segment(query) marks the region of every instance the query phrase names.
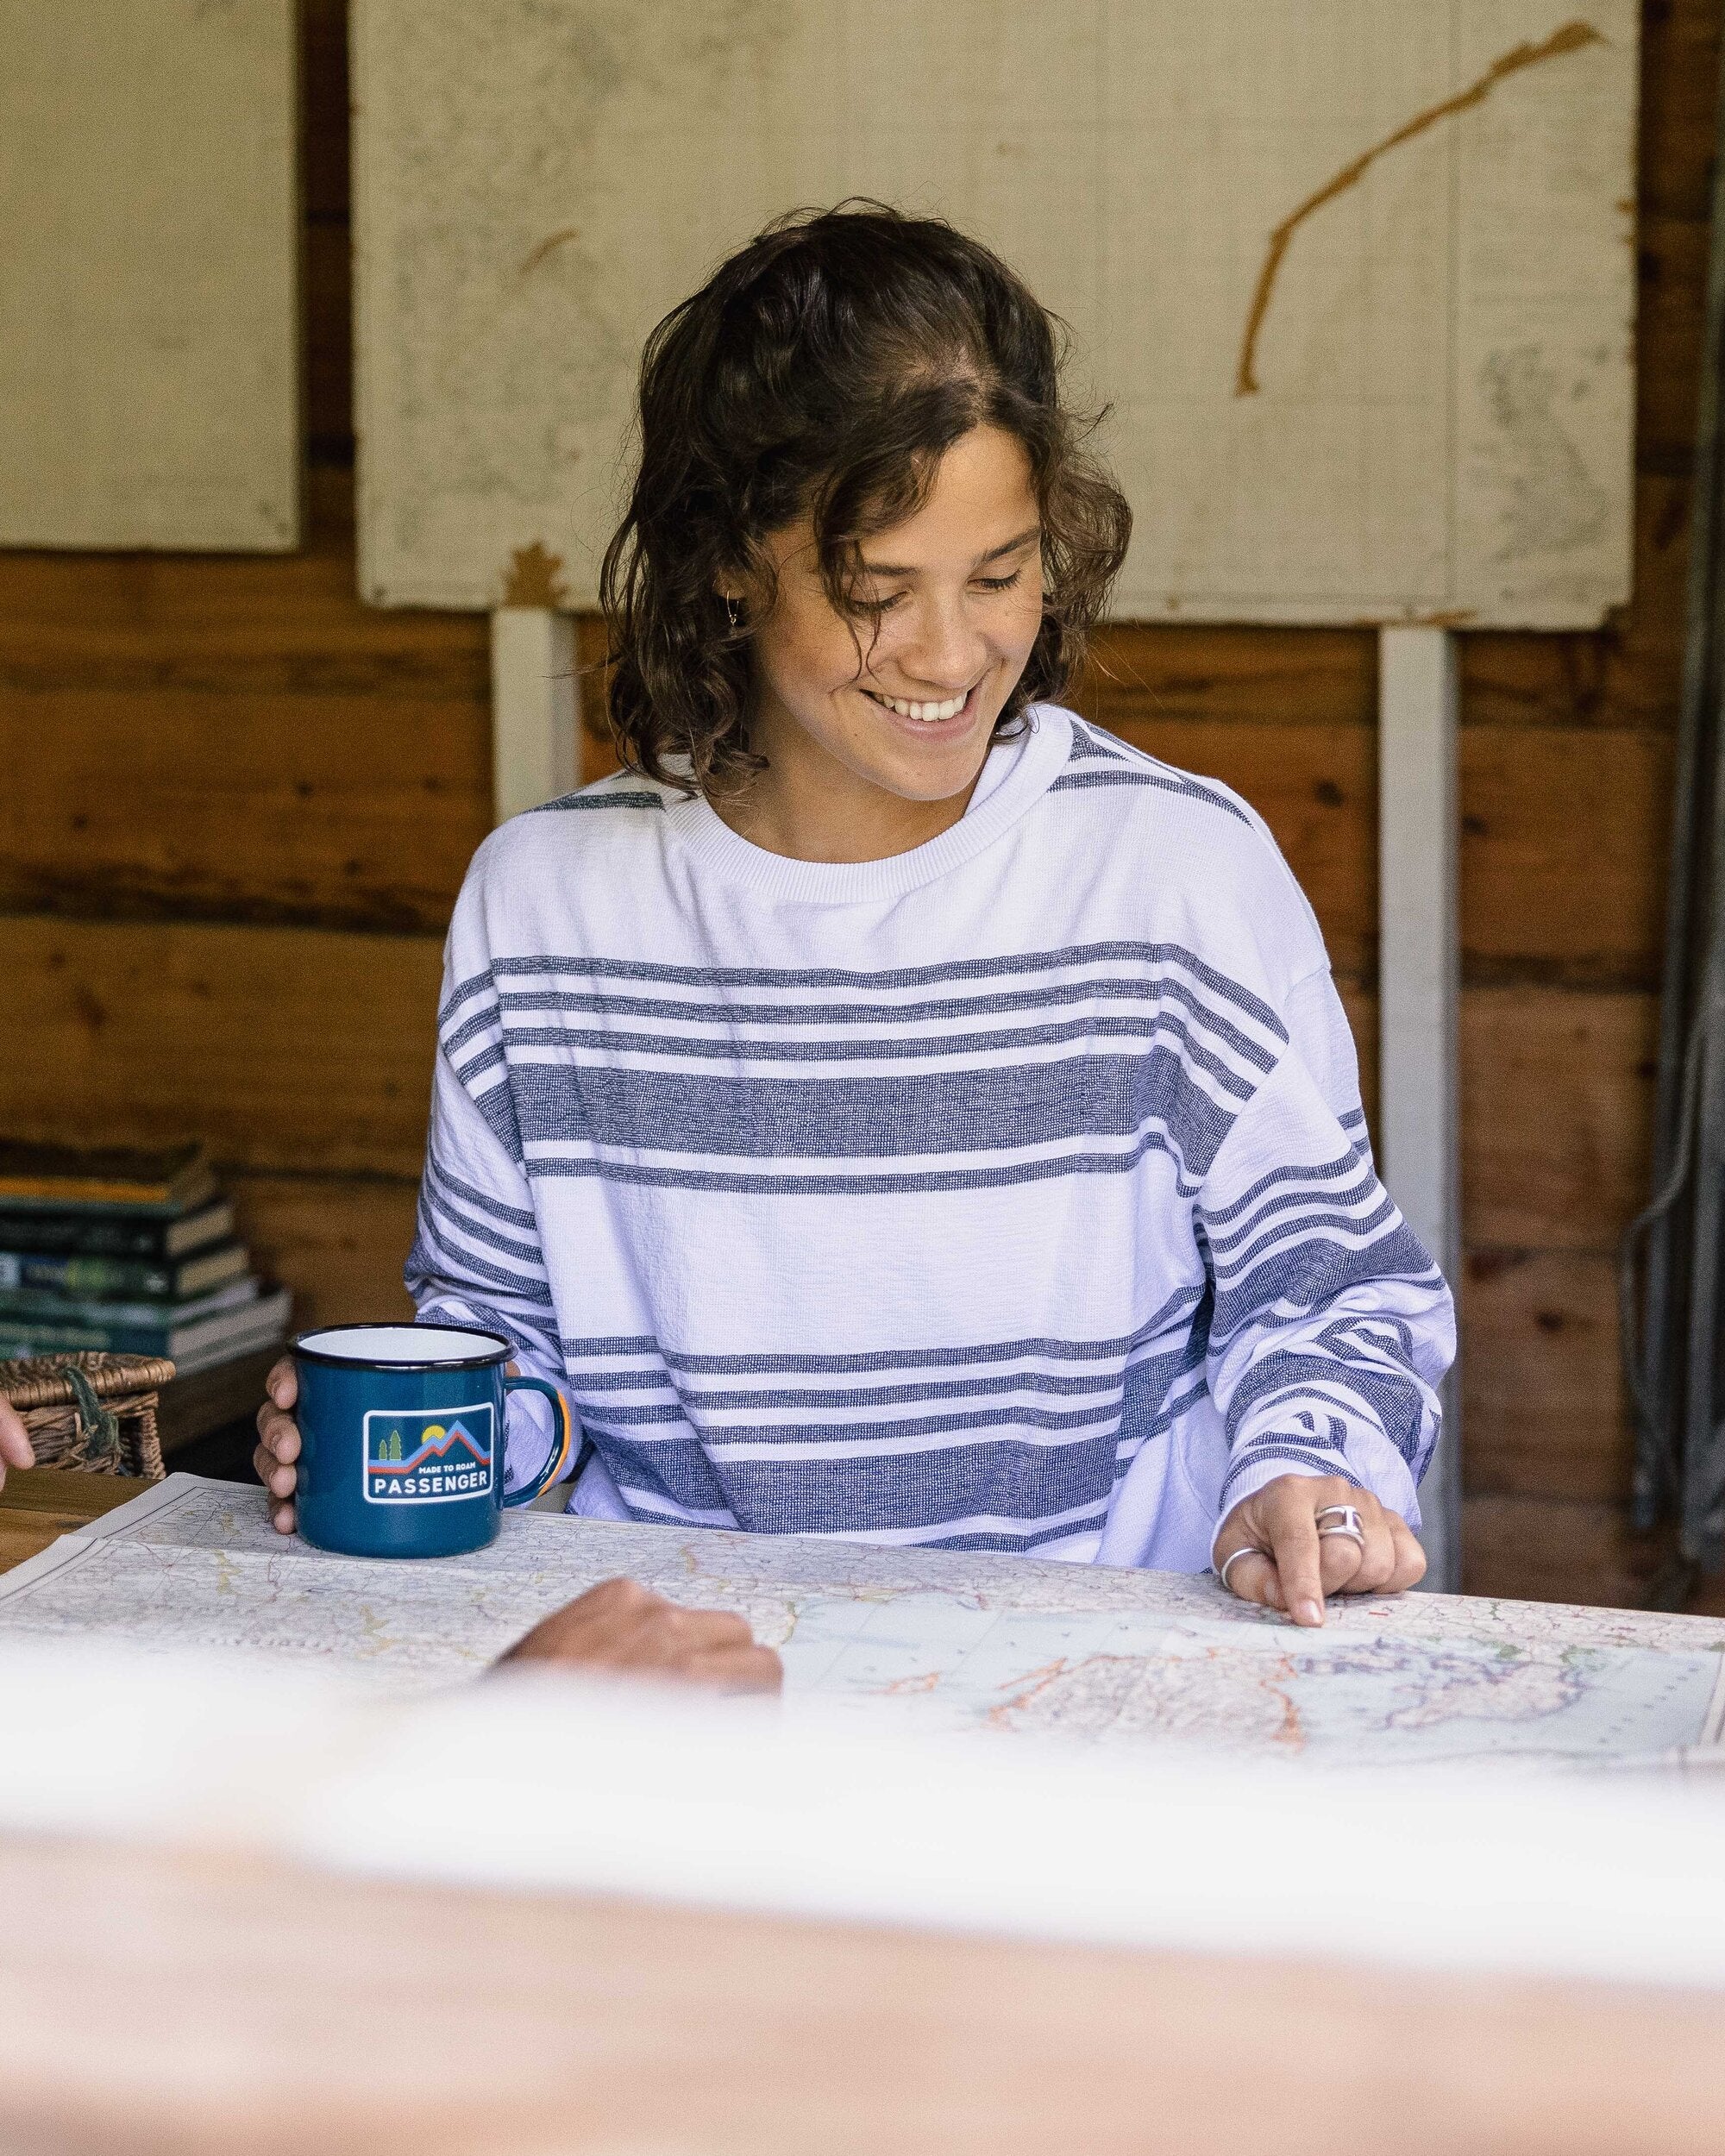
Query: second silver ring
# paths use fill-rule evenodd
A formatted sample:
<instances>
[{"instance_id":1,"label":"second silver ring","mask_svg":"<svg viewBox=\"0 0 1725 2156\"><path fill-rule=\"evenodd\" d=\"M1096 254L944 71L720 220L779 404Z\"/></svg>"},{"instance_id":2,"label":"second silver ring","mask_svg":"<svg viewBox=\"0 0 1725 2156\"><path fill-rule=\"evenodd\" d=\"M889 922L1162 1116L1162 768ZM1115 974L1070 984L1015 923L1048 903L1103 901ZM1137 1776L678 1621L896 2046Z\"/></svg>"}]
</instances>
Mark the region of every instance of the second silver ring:
<instances>
[{"instance_id":1,"label":"second silver ring","mask_svg":"<svg viewBox=\"0 0 1725 2156\"><path fill-rule=\"evenodd\" d=\"M1362 1517L1357 1507L1350 1504L1337 1504L1320 1508L1314 1516L1319 1523L1333 1519L1337 1524L1317 1526L1318 1539L1342 1535L1354 1540L1364 1550L1365 1536Z\"/></svg>"}]
</instances>

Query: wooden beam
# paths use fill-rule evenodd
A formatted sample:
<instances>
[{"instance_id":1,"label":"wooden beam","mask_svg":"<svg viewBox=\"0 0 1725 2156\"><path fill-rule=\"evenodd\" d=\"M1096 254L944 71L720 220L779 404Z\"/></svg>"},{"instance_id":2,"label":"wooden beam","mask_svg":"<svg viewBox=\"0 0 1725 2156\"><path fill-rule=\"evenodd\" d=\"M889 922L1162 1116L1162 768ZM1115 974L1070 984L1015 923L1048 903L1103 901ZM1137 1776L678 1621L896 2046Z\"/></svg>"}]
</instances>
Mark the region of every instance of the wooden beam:
<instances>
[{"instance_id":1,"label":"wooden beam","mask_svg":"<svg viewBox=\"0 0 1725 2156\"><path fill-rule=\"evenodd\" d=\"M1489 1495L1557 1498L1622 1505L1629 1488L1632 1448L1619 1351L1615 1259L1606 1252L1469 1249L1460 1281L1462 1329L1469 1347L1465 1372L1464 1420L1467 1432L1466 1486L1470 1497Z\"/></svg>"},{"instance_id":2,"label":"wooden beam","mask_svg":"<svg viewBox=\"0 0 1725 2156\"><path fill-rule=\"evenodd\" d=\"M1630 1535L1624 1504L1568 1498L1493 1494L1468 1496L1465 1504L1466 1557L1462 1576L1469 1595L1540 1601L1578 1602L1596 1607L1644 1608L1659 1556L1650 1539Z\"/></svg>"},{"instance_id":3,"label":"wooden beam","mask_svg":"<svg viewBox=\"0 0 1725 2156\"><path fill-rule=\"evenodd\" d=\"M491 824L491 782L484 699L342 690L298 695L234 688L70 688L0 695L0 765L9 775L0 793L0 908L110 918L209 919L327 928L442 933L469 859Z\"/></svg>"},{"instance_id":4,"label":"wooden beam","mask_svg":"<svg viewBox=\"0 0 1725 2156\"><path fill-rule=\"evenodd\" d=\"M281 557L0 550L0 689L53 685L193 693L214 686L287 699L336 691L406 699L427 694L483 700L486 685L486 630L482 618L438 610L391 611L364 605L355 587L352 474L315 466L307 482L312 523L304 550Z\"/></svg>"},{"instance_id":5,"label":"wooden beam","mask_svg":"<svg viewBox=\"0 0 1725 2156\"><path fill-rule=\"evenodd\" d=\"M1461 1246L1458 1163L1459 1018L1457 791L1458 673L1453 636L1445 630L1398 626L1383 630L1380 640L1380 1143L1383 1178L1402 1212L1452 1283L1458 1279ZM1444 1388L1445 1430L1421 1490L1429 1586L1452 1592L1460 1577L1460 1388L1454 1372Z\"/></svg>"},{"instance_id":6,"label":"wooden beam","mask_svg":"<svg viewBox=\"0 0 1725 2156\"><path fill-rule=\"evenodd\" d=\"M0 1056L0 1129L17 1137L122 1144L201 1137L223 1166L417 1177L423 1160L441 968L441 940L293 930L101 923L0 916L0 976L7 982L6 1052Z\"/></svg>"},{"instance_id":7,"label":"wooden beam","mask_svg":"<svg viewBox=\"0 0 1725 2156\"><path fill-rule=\"evenodd\" d=\"M410 1319L414 1309L403 1282L403 1268L414 1236L417 1186L414 1181L314 1175L279 1175L244 1173L229 1177L240 1232L260 1270L293 1288L296 1326L373 1319Z\"/></svg>"},{"instance_id":8,"label":"wooden beam","mask_svg":"<svg viewBox=\"0 0 1725 2156\"><path fill-rule=\"evenodd\" d=\"M1459 877L1463 977L1471 987L1512 980L1605 990L1658 987L1664 938L1659 863L1668 843L1673 763L1671 736L1640 727L1468 725L1459 734Z\"/></svg>"},{"instance_id":9,"label":"wooden beam","mask_svg":"<svg viewBox=\"0 0 1725 2156\"><path fill-rule=\"evenodd\" d=\"M1603 993L1533 987L1470 988L1462 997L1463 1092L1461 1112L1466 1243L1481 1247L1615 1251L1624 1225L1645 1201L1651 1169L1650 1138L1658 1027L1658 998L1650 992Z\"/></svg>"},{"instance_id":10,"label":"wooden beam","mask_svg":"<svg viewBox=\"0 0 1725 2156\"><path fill-rule=\"evenodd\" d=\"M499 822L574 788L580 782L574 617L549 607L505 606L492 613L492 761L494 817Z\"/></svg>"}]
</instances>

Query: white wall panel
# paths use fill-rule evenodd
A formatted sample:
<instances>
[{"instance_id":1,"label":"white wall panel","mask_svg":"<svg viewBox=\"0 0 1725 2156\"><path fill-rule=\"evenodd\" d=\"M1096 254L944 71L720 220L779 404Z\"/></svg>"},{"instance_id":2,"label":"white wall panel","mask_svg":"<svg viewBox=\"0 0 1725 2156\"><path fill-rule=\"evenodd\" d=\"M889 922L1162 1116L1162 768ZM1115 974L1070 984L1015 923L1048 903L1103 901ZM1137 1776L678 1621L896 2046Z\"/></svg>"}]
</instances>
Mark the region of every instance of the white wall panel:
<instances>
[{"instance_id":1,"label":"white wall panel","mask_svg":"<svg viewBox=\"0 0 1725 2156\"><path fill-rule=\"evenodd\" d=\"M998 247L1076 332L1078 381L1115 406L1107 440L1138 518L1115 611L1125 618L1588 625L1629 594L1636 0L1596 0L1582 21L1548 0L354 0L362 590L377 603L494 606L521 548L556 556L573 606L593 602L598 558L617 517L637 364L644 333L724 254L781 210L860 192L944 213Z\"/></svg>"},{"instance_id":2,"label":"white wall panel","mask_svg":"<svg viewBox=\"0 0 1725 2156\"><path fill-rule=\"evenodd\" d=\"M299 537L299 335L298 318L297 16L293 0L0 0L0 545L280 550Z\"/></svg>"}]
</instances>

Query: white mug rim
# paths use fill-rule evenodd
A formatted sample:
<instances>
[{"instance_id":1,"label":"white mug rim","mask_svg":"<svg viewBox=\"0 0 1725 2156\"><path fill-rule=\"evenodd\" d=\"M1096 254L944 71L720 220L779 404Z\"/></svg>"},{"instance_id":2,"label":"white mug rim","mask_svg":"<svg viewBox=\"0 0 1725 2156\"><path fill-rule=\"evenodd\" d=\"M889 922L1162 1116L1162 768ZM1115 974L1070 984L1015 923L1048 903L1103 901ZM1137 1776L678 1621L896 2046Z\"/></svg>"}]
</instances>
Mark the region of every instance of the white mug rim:
<instances>
[{"instance_id":1,"label":"white mug rim","mask_svg":"<svg viewBox=\"0 0 1725 2156\"><path fill-rule=\"evenodd\" d=\"M376 1320L322 1326L297 1335L289 1344L293 1356L329 1367L381 1372L442 1371L492 1367L506 1361L514 1351L512 1343L494 1330L442 1320L423 1326L398 1320ZM367 1333L412 1334L417 1332L486 1344L480 1351L401 1357L365 1352L362 1348L319 1344Z\"/></svg>"}]
</instances>

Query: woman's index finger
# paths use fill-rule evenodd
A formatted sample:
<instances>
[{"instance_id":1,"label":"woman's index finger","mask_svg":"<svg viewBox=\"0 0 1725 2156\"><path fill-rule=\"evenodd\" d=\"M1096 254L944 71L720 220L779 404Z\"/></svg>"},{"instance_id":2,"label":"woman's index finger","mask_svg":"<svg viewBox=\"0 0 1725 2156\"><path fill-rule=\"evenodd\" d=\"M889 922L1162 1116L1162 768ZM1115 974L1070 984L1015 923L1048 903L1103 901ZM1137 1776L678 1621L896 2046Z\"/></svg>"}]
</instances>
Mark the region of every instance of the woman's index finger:
<instances>
[{"instance_id":1,"label":"woman's index finger","mask_svg":"<svg viewBox=\"0 0 1725 2156\"><path fill-rule=\"evenodd\" d=\"M1320 1626L1325 1620L1320 1543L1310 1495L1296 1483L1267 1492L1267 1535L1277 1571L1284 1608L1296 1623Z\"/></svg>"}]
</instances>

